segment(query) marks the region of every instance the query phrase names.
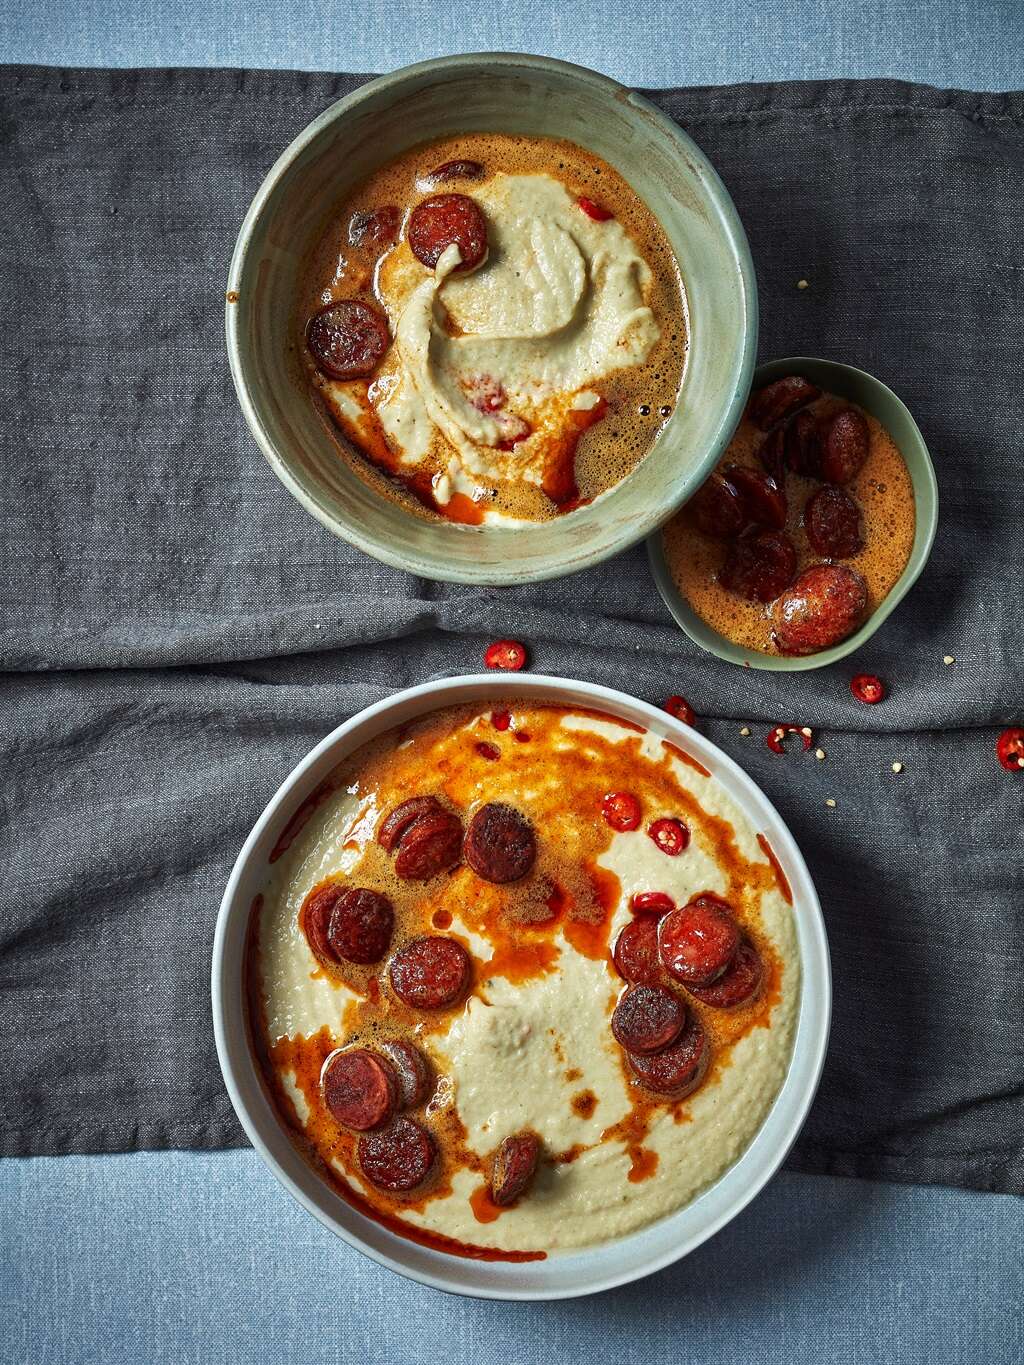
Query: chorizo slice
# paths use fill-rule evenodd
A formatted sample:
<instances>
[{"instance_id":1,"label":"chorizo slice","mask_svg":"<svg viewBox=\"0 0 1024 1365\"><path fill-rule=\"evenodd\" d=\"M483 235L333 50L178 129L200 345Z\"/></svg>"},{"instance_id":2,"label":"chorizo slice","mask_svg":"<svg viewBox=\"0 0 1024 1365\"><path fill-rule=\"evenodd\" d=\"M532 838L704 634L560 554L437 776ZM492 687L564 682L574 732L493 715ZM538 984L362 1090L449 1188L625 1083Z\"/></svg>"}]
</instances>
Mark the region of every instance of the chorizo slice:
<instances>
[{"instance_id":1,"label":"chorizo slice","mask_svg":"<svg viewBox=\"0 0 1024 1365\"><path fill-rule=\"evenodd\" d=\"M762 431L769 431L787 420L800 409L808 405L820 397L820 390L801 376L791 375L779 379L757 391L752 398L748 412L751 421Z\"/></svg>"},{"instance_id":2,"label":"chorizo slice","mask_svg":"<svg viewBox=\"0 0 1024 1365\"><path fill-rule=\"evenodd\" d=\"M735 919L725 904L710 896L700 896L690 903L673 911L659 922L659 952L662 963L672 976L685 984L707 985L723 974L735 956L740 943L740 933Z\"/></svg>"},{"instance_id":3,"label":"chorizo slice","mask_svg":"<svg viewBox=\"0 0 1024 1365\"><path fill-rule=\"evenodd\" d=\"M379 826L377 833L377 842L388 853L393 852L404 832L419 816L444 810L435 796L425 795L411 798L401 803L387 814Z\"/></svg>"},{"instance_id":4,"label":"chorizo slice","mask_svg":"<svg viewBox=\"0 0 1024 1365\"><path fill-rule=\"evenodd\" d=\"M612 954L614 965L623 979L632 984L655 983L661 975L661 966L658 951L658 920L654 914L641 914L624 926L616 940Z\"/></svg>"},{"instance_id":5,"label":"chorizo slice","mask_svg":"<svg viewBox=\"0 0 1024 1365\"><path fill-rule=\"evenodd\" d=\"M395 875L404 880L427 880L453 867L461 858L463 837L462 824L458 817L452 812L440 808L437 812L420 815L409 825L400 838L394 865Z\"/></svg>"},{"instance_id":6,"label":"chorizo slice","mask_svg":"<svg viewBox=\"0 0 1024 1365\"><path fill-rule=\"evenodd\" d=\"M532 1132L522 1132L505 1138L499 1146L492 1163L490 1184L492 1201L503 1208L513 1204L524 1194L532 1182L536 1172L540 1151L540 1139Z\"/></svg>"},{"instance_id":7,"label":"chorizo slice","mask_svg":"<svg viewBox=\"0 0 1024 1365\"><path fill-rule=\"evenodd\" d=\"M819 476L829 482L842 485L852 480L860 470L867 459L870 446L869 430L866 419L859 410L849 407L841 410L823 422L819 430L820 455L819 460Z\"/></svg>"},{"instance_id":8,"label":"chorizo slice","mask_svg":"<svg viewBox=\"0 0 1024 1365\"><path fill-rule=\"evenodd\" d=\"M325 1064L321 1079L324 1104L338 1123L360 1133L380 1127L392 1118L397 1106L398 1082L394 1067L389 1060L364 1047L334 1053Z\"/></svg>"},{"instance_id":9,"label":"chorizo slice","mask_svg":"<svg viewBox=\"0 0 1024 1365\"><path fill-rule=\"evenodd\" d=\"M651 1053L659 1051L674 1042L686 1022L686 1005L674 993L658 985L638 984L629 987L620 998L612 1014L611 1027L614 1038L628 1053Z\"/></svg>"},{"instance_id":10,"label":"chorizo slice","mask_svg":"<svg viewBox=\"0 0 1024 1365\"><path fill-rule=\"evenodd\" d=\"M485 257L488 245L487 226L483 212L472 198L463 194L449 193L434 196L422 201L413 209L409 219L408 236L410 248L418 260L430 269L435 268L443 252L454 243L458 248L461 260L456 270L461 273L475 268Z\"/></svg>"},{"instance_id":11,"label":"chorizo slice","mask_svg":"<svg viewBox=\"0 0 1024 1365\"><path fill-rule=\"evenodd\" d=\"M418 1108L428 1097L432 1088L432 1072L429 1062L421 1050L406 1041L395 1039L383 1043L382 1048L394 1066L397 1078L398 1106L402 1109Z\"/></svg>"},{"instance_id":12,"label":"chorizo slice","mask_svg":"<svg viewBox=\"0 0 1024 1365\"><path fill-rule=\"evenodd\" d=\"M775 478L768 473L736 464L726 466L725 476L739 492L746 518L756 524L780 531L785 528L788 509L786 495Z\"/></svg>"},{"instance_id":13,"label":"chorizo slice","mask_svg":"<svg viewBox=\"0 0 1024 1365\"><path fill-rule=\"evenodd\" d=\"M775 641L781 652L796 655L810 654L839 643L860 626L867 612L867 587L862 575L842 564L817 564L808 568L777 599L772 608L772 622Z\"/></svg>"},{"instance_id":14,"label":"chorizo slice","mask_svg":"<svg viewBox=\"0 0 1024 1365\"><path fill-rule=\"evenodd\" d=\"M536 838L531 824L518 810L502 803L488 803L476 811L468 825L463 850L465 861L478 876L491 883L502 884L520 880L532 870L537 856Z\"/></svg>"},{"instance_id":15,"label":"chorizo slice","mask_svg":"<svg viewBox=\"0 0 1024 1365\"><path fill-rule=\"evenodd\" d=\"M693 1092L700 1084L707 1070L709 1051L705 1030L699 1020L692 1012L688 1012L687 1022L679 1038L669 1047L656 1054L627 1053L627 1060L634 1075L645 1088L658 1095L673 1099L680 1099Z\"/></svg>"},{"instance_id":16,"label":"chorizo slice","mask_svg":"<svg viewBox=\"0 0 1024 1365\"><path fill-rule=\"evenodd\" d=\"M485 169L482 163L471 159L453 159L443 163L426 174L423 178L423 182L430 187L448 182L460 180L478 180L483 178Z\"/></svg>"},{"instance_id":17,"label":"chorizo slice","mask_svg":"<svg viewBox=\"0 0 1024 1365\"><path fill-rule=\"evenodd\" d=\"M745 939L740 945L732 962L723 974L709 986L688 985L687 988L694 997L704 1004L718 1008L730 1008L746 1003L756 995L760 988L763 977L763 965L759 952Z\"/></svg>"},{"instance_id":18,"label":"chorizo slice","mask_svg":"<svg viewBox=\"0 0 1024 1365\"><path fill-rule=\"evenodd\" d=\"M392 986L397 996L410 1007L431 1010L444 1008L456 1002L467 989L471 975L471 959L463 946L455 940L444 936L425 936L411 941L393 957L389 971Z\"/></svg>"},{"instance_id":19,"label":"chorizo slice","mask_svg":"<svg viewBox=\"0 0 1024 1365\"><path fill-rule=\"evenodd\" d=\"M804 525L809 543L816 554L829 558L848 558L858 554L865 547L860 510L855 500L841 488L833 484L826 484L815 492L807 501L804 511Z\"/></svg>"},{"instance_id":20,"label":"chorizo slice","mask_svg":"<svg viewBox=\"0 0 1024 1365\"><path fill-rule=\"evenodd\" d=\"M437 1155L436 1143L431 1133L415 1120L402 1116L386 1128L362 1136L357 1145L357 1158L363 1174L378 1188L393 1193L408 1193L424 1183L433 1169Z\"/></svg>"},{"instance_id":21,"label":"chorizo slice","mask_svg":"<svg viewBox=\"0 0 1024 1365\"><path fill-rule=\"evenodd\" d=\"M690 504L696 525L701 532L711 537L728 539L740 533L745 523L746 517L743 499L734 482L718 472L713 472L694 496Z\"/></svg>"},{"instance_id":22,"label":"chorizo slice","mask_svg":"<svg viewBox=\"0 0 1024 1365\"><path fill-rule=\"evenodd\" d=\"M327 940L336 958L356 964L368 965L380 961L385 955L390 945L394 922L394 911L390 899L382 893L368 888L347 887L341 890L334 903L327 931Z\"/></svg>"},{"instance_id":23,"label":"chorizo slice","mask_svg":"<svg viewBox=\"0 0 1024 1365\"><path fill-rule=\"evenodd\" d=\"M319 370L330 379L344 381L370 377L391 344L387 319L378 309L362 299L345 299L327 304L309 319L306 332L307 346Z\"/></svg>"},{"instance_id":24,"label":"chorizo slice","mask_svg":"<svg viewBox=\"0 0 1024 1365\"><path fill-rule=\"evenodd\" d=\"M797 554L792 542L787 535L779 531L765 530L741 537L734 544L719 573L719 580L724 587L751 601L770 602L786 589L793 579L797 566Z\"/></svg>"},{"instance_id":25,"label":"chorizo slice","mask_svg":"<svg viewBox=\"0 0 1024 1365\"><path fill-rule=\"evenodd\" d=\"M324 962L335 963L337 958L329 940L328 934L332 912L344 888L339 882L329 882L324 885L314 888L304 900L299 919L300 925L315 956Z\"/></svg>"}]
</instances>

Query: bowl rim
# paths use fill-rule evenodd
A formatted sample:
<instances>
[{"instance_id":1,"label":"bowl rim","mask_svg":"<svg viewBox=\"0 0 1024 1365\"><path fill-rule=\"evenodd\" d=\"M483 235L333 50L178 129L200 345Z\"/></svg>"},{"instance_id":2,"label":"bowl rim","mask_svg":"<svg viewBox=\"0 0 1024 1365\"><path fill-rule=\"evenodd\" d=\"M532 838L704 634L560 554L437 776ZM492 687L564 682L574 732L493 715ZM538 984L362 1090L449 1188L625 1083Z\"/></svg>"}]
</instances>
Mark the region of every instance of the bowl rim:
<instances>
[{"instance_id":1,"label":"bowl rim","mask_svg":"<svg viewBox=\"0 0 1024 1365\"><path fill-rule=\"evenodd\" d=\"M428 59L371 79L331 104L298 133L276 159L257 190L242 221L231 258L225 300L225 337L230 373L246 425L275 474L297 501L334 535L388 566L436 581L493 586L545 581L588 569L637 544L682 506L724 451L750 391L757 350L759 311L756 274L747 235L731 196L709 158L683 129L641 94L599 72L561 59L514 52L479 52ZM669 506L651 504L647 511L625 522L618 537L606 547L575 553L570 567L559 561L523 568L477 570L472 563L448 568L364 534L356 518L341 524L317 494L315 481L302 478L277 448L259 414L241 344L240 286L255 227L279 183L309 144L336 121L364 103L423 75L492 68L496 65L570 77L606 97L629 104L662 132L696 170L721 221L740 283L743 323L734 390L702 461L682 481ZM487 527L492 535L520 528ZM477 529L451 525L452 535Z\"/></svg>"},{"instance_id":2,"label":"bowl rim","mask_svg":"<svg viewBox=\"0 0 1024 1365\"><path fill-rule=\"evenodd\" d=\"M927 492L931 515L924 521L920 515L921 499L915 496L915 534L907 564L891 590L858 631L831 648L806 656L764 655L735 644L705 623L679 593L668 567L663 544L664 523L647 538L648 563L659 593L677 624L696 645L724 661L746 667L775 672L797 672L821 668L843 660L867 642L894 611L919 578L929 559L937 531L939 512L938 482L928 446L910 408L882 379L856 366L823 357L805 356L782 357L761 363L754 372L752 388L770 381L778 373L796 371L811 366L841 377L852 377L900 409L906 423L911 443L915 445L920 478ZM900 446L913 480L915 473Z\"/></svg>"},{"instance_id":3,"label":"bowl rim","mask_svg":"<svg viewBox=\"0 0 1024 1365\"><path fill-rule=\"evenodd\" d=\"M212 1016L218 1060L231 1103L252 1145L276 1178L303 1207L348 1244L394 1272L431 1287L468 1296L511 1301L540 1301L578 1297L624 1285L665 1268L696 1248L739 1214L777 1172L800 1132L817 1091L825 1061L831 1021L831 969L825 925L813 880L789 828L757 783L711 741L656 706L602 685L545 675L470 674L436 679L399 691L354 714L324 738L296 764L267 803L235 861L218 910L211 965ZM398 722L391 713L419 714L468 701L495 700L500 696L595 706L617 716L639 720L707 762L716 776L742 787L745 814L761 823L791 883L801 961L801 991L792 1051L780 1089L745 1151L696 1200L623 1237L554 1255L583 1261L640 1240L652 1228L681 1217L730 1180L737 1188L722 1208L660 1254L614 1259L613 1269L589 1277L583 1270L574 1287L478 1284L466 1280L481 1263L437 1252L436 1272L401 1263L401 1255L415 1245L389 1231L396 1253L383 1252L343 1225L328 1209L328 1199L341 1199L299 1153L265 1095L244 1019L230 1018L228 997L237 988L239 1007L244 1006L242 950L228 954L228 933L245 935L251 908L246 902L257 880L252 868L277 836L303 798L303 786L317 781L355 748ZM258 1114L248 1104L235 1068L252 1074L263 1101ZM280 1161L264 1136L265 1127L286 1138L287 1146ZM485 1264L491 1275L505 1273L501 1262ZM522 1268L508 1262L509 1275ZM775 1145L760 1141L768 1132Z\"/></svg>"}]
</instances>

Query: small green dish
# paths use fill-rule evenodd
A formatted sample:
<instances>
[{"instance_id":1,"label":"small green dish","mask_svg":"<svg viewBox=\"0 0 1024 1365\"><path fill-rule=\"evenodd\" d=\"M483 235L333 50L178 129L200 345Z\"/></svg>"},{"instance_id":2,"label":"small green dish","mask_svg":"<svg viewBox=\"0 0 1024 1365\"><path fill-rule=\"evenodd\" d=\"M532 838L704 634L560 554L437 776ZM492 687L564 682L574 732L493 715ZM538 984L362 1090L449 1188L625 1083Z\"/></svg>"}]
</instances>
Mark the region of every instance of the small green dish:
<instances>
[{"instance_id":1,"label":"small green dish","mask_svg":"<svg viewBox=\"0 0 1024 1365\"><path fill-rule=\"evenodd\" d=\"M679 626L697 644L722 659L739 665L773 671L802 671L826 666L847 657L866 642L899 604L920 575L930 554L938 522L938 490L934 468L924 439L908 408L891 389L867 372L845 364L812 357L792 357L772 361L757 367L752 387L759 388L787 374L798 373L819 387L860 405L887 429L900 451L910 472L915 500L916 524L915 537L908 563L891 591L858 631L834 647L806 656L767 655L736 645L704 622L679 592L670 573L664 552L662 530L652 533L647 542L649 562L658 590Z\"/></svg>"}]
</instances>

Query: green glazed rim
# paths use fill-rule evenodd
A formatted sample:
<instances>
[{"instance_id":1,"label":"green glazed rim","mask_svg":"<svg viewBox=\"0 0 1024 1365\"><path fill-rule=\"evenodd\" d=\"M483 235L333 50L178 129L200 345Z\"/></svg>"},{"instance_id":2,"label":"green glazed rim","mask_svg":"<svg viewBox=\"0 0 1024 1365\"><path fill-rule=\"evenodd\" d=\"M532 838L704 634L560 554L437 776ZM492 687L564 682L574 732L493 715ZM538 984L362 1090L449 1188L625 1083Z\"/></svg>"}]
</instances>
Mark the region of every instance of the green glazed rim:
<instances>
[{"instance_id":1,"label":"green glazed rim","mask_svg":"<svg viewBox=\"0 0 1024 1365\"><path fill-rule=\"evenodd\" d=\"M649 563L659 592L680 628L697 644L727 662L770 671L802 671L831 665L856 651L878 630L919 578L932 549L938 522L938 488L935 472L925 440L908 408L888 386L871 374L850 365L819 358L798 356L770 361L756 368L752 388L759 388L787 374L800 374L820 388L859 404L888 430L900 451L910 473L915 501L916 525L914 542L906 567L892 589L859 630L834 647L806 656L767 655L747 649L727 639L701 619L676 588L665 557L661 528L647 540Z\"/></svg>"}]
</instances>

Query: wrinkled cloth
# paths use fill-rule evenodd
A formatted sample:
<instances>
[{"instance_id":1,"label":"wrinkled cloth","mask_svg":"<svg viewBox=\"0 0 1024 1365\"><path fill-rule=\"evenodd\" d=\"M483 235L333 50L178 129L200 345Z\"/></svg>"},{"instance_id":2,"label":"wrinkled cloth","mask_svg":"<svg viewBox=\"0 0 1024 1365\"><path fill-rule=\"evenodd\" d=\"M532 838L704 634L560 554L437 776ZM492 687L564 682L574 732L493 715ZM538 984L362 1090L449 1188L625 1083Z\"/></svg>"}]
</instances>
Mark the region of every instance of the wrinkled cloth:
<instances>
[{"instance_id":1,"label":"wrinkled cloth","mask_svg":"<svg viewBox=\"0 0 1024 1365\"><path fill-rule=\"evenodd\" d=\"M651 580L642 546L562 581L498 590L436 584L389 569L332 537L281 487L247 432L230 384L223 344L223 294L233 243L248 203L279 151L313 116L365 78L319 74L207 71L77 71L0 68L0 171L6 227L0 243L0 430L6 479L0 573L3 806L0 812L0 1063L4 1069L2 1153L36 1154L244 1144L219 1074L211 1033L208 977L214 918L229 869L254 819L293 765L337 722L402 686L477 668L489 638L514 635L529 642L534 669L613 685L655 702L683 691L706 733L750 771L789 822L819 887L832 950L836 1005L825 1078L789 1165L808 1171L1024 1193L1022 841L1024 778L1003 771L993 753L999 729L1024 717L1020 435L1024 428L1019 346L1024 310L1024 96L951 92L879 80L660 91L651 95L709 154L734 198L752 243L762 303L760 358L817 353L876 372L908 402L929 442L940 483L940 529L928 568L910 596L852 661L793 676L738 669L703 653L676 629ZM812 725L828 760L766 749L768 727L789 719ZM847 687L853 671L880 673L891 693L877 708L855 703Z\"/></svg>"}]
</instances>

